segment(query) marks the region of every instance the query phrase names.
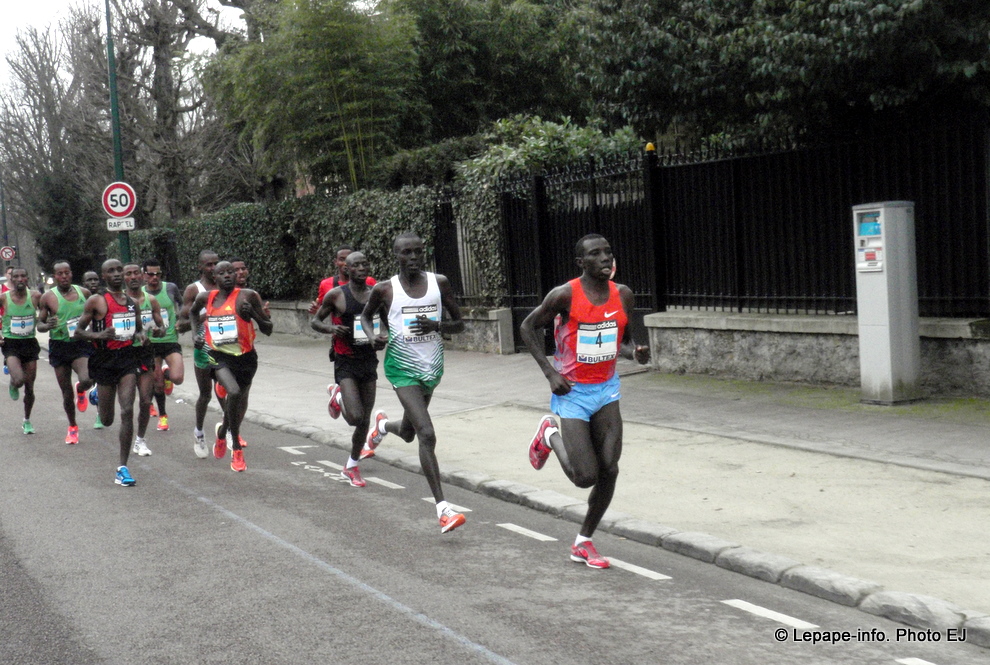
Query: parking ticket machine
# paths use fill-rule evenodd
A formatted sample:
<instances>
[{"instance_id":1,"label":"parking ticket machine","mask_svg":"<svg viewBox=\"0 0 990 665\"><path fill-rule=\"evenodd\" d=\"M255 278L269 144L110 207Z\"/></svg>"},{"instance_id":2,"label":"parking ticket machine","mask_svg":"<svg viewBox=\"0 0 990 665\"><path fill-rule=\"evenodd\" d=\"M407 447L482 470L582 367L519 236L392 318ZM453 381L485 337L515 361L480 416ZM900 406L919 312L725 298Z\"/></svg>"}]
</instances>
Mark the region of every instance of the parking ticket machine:
<instances>
[{"instance_id":1,"label":"parking ticket machine","mask_svg":"<svg viewBox=\"0 0 990 665\"><path fill-rule=\"evenodd\" d=\"M853 206L853 219L862 399L865 403L890 404L920 399L920 348L914 214L914 202L896 201Z\"/></svg>"}]
</instances>

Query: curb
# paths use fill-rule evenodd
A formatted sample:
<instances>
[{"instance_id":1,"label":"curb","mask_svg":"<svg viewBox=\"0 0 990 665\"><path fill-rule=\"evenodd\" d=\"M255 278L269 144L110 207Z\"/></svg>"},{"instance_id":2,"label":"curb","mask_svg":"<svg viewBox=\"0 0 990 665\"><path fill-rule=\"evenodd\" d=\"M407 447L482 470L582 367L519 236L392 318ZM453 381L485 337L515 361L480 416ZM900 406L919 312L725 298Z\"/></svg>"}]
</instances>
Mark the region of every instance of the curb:
<instances>
[{"instance_id":1,"label":"curb","mask_svg":"<svg viewBox=\"0 0 990 665\"><path fill-rule=\"evenodd\" d=\"M905 592L887 591L878 583L848 576L781 556L757 550L704 533L684 531L626 515L608 511L600 522L599 529L617 536L714 564L722 568L781 586L919 629L964 631L967 643L990 649L990 614L960 609L954 604L929 596ZM446 483L508 502L532 508L578 524L583 523L587 503L556 492L506 480L500 480L480 472L441 469L441 479ZM245 419L266 428L297 435L346 452L350 452L350 440L340 440L323 430L310 426L299 426L285 419L248 412ZM375 460L421 475L421 467L417 456L390 450L376 451ZM209 408L218 411L220 407L211 402Z\"/></svg>"}]
</instances>

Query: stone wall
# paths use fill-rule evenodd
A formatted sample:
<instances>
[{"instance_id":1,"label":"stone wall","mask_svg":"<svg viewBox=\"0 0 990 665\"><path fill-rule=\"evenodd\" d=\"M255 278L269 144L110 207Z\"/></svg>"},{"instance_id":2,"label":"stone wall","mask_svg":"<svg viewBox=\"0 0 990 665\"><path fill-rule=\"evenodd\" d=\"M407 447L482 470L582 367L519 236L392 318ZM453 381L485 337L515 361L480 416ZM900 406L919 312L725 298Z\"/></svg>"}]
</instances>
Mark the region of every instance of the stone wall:
<instances>
[{"instance_id":1,"label":"stone wall","mask_svg":"<svg viewBox=\"0 0 990 665\"><path fill-rule=\"evenodd\" d=\"M464 332L453 336L450 340L445 341L445 348L491 353L506 354L515 353L513 338L511 309L464 309L462 313L466 327ZM298 301L272 301L270 306L275 333L303 334L308 336L322 338L326 336L313 330L310 325L311 316L308 312L309 303Z\"/></svg>"},{"instance_id":2,"label":"stone wall","mask_svg":"<svg viewBox=\"0 0 990 665\"><path fill-rule=\"evenodd\" d=\"M857 318L853 316L818 316L676 311L646 315L645 322L649 335L653 367L662 372L718 375L749 380L783 381L858 386L860 382ZM964 395L990 397L990 326L986 320L921 318L920 323L922 374L922 388L927 395Z\"/></svg>"}]
</instances>

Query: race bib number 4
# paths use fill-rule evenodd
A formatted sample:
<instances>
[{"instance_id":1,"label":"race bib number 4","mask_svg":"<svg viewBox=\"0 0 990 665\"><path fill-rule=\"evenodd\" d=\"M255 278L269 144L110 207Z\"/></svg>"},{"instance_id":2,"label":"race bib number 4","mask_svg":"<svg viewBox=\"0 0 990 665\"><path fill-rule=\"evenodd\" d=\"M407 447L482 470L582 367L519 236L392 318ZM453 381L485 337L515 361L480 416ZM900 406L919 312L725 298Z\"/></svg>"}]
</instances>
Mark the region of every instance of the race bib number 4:
<instances>
[{"instance_id":1,"label":"race bib number 4","mask_svg":"<svg viewBox=\"0 0 990 665\"><path fill-rule=\"evenodd\" d=\"M352 332L354 344L367 344L371 341L363 329L361 322L358 318L355 318L353 324L353 328ZM381 330L381 322L380 317L376 316L373 321L374 329L373 337L379 335Z\"/></svg>"},{"instance_id":2,"label":"race bib number 4","mask_svg":"<svg viewBox=\"0 0 990 665\"><path fill-rule=\"evenodd\" d=\"M210 316L207 323L211 339L215 346L236 343L238 340L238 334L235 315L226 315L222 316Z\"/></svg>"},{"instance_id":3,"label":"race bib number 4","mask_svg":"<svg viewBox=\"0 0 990 665\"><path fill-rule=\"evenodd\" d=\"M411 326L420 316L424 316L430 320L439 323L440 319L439 308L439 304L430 304L432 305L412 306L402 307L402 334L404 341L415 343L437 341L441 339L440 333L436 332L419 335L412 334Z\"/></svg>"},{"instance_id":4,"label":"race bib number 4","mask_svg":"<svg viewBox=\"0 0 990 665\"><path fill-rule=\"evenodd\" d=\"M579 323L576 353L578 363L589 364L594 364L613 360L617 357L618 345L618 321L605 321L598 323Z\"/></svg>"},{"instance_id":5,"label":"race bib number 4","mask_svg":"<svg viewBox=\"0 0 990 665\"><path fill-rule=\"evenodd\" d=\"M29 337L33 335L35 328L35 320L33 316L12 316L10 322L10 328L12 336Z\"/></svg>"},{"instance_id":6,"label":"race bib number 4","mask_svg":"<svg viewBox=\"0 0 990 665\"><path fill-rule=\"evenodd\" d=\"M116 334L116 338L120 340L125 340L132 339L135 333L136 325L136 317L134 313L126 312L118 312L112 314L112 323Z\"/></svg>"}]
</instances>

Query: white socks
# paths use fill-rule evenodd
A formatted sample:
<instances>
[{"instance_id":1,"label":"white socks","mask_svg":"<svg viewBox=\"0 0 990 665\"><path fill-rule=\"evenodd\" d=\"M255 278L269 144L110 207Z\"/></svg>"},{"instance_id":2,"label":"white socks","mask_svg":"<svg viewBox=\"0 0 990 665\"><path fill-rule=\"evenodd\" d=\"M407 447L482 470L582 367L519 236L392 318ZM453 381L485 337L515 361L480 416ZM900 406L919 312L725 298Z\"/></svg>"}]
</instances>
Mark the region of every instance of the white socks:
<instances>
[{"instance_id":1,"label":"white socks","mask_svg":"<svg viewBox=\"0 0 990 665\"><path fill-rule=\"evenodd\" d=\"M574 544L576 546L578 546L585 542L589 542L593 539L586 537L585 537L579 534L576 538Z\"/></svg>"},{"instance_id":2,"label":"white socks","mask_svg":"<svg viewBox=\"0 0 990 665\"><path fill-rule=\"evenodd\" d=\"M437 502L436 506L438 518L442 516L443 513L449 506L448 502L444 500L445 501Z\"/></svg>"},{"instance_id":3,"label":"white socks","mask_svg":"<svg viewBox=\"0 0 990 665\"><path fill-rule=\"evenodd\" d=\"M544 430L544 442L547 447L552 449L551 437L559 431L557 427L549 427Z\"/></svg>"},{"instance_id":4,"label":"white socks","mask_svg":"<svg viewBox=\"0 0 990 665\"><path fill-rule=\"evenodd\" d=\"M354 460L354 459L349 457L346 467L348 469L353 468L358 466L358 461Z\"/></svg>"}]
</instances>

